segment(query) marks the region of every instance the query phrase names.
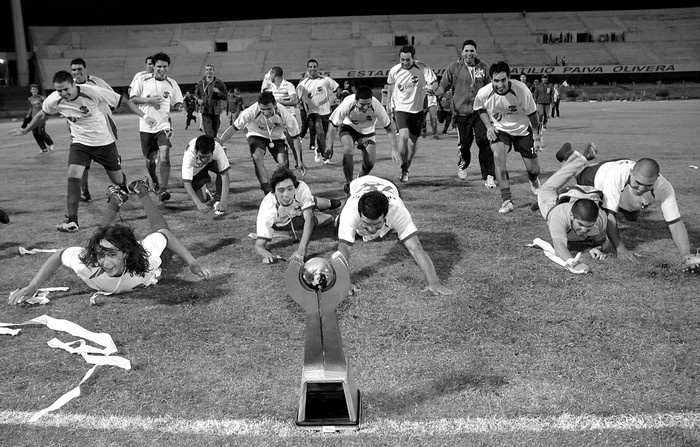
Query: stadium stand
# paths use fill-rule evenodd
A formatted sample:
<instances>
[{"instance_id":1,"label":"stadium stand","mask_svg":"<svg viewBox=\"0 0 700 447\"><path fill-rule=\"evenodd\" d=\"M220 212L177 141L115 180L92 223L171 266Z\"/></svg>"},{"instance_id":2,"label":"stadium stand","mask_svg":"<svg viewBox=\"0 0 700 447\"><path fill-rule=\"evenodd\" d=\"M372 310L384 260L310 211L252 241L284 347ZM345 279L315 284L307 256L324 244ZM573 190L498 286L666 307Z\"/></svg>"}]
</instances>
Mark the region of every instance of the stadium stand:
<instances>
[{"instance_id":1,"label":"stadium stand","mask_svg":"<svg viewBox=\"0 0 700 447\"><path fill-rule=\"evenodd\" d=\"M516 67L547 67L564 54L569 65L593 65L700 64L700 8L646 10L565 12L504 13L439 15L407 15L279 19L138 26L112 26L107 33L103 27L29 27L30 42L35 52L40 82L49 90L52 74L59 69L66 69L71 58L82 57L88 61L89 71L103 78L116 87L127 86L135 72L141 70L143 57L162 50L172 57L172 76L182 83L189 83L201 77L203 66L209 62L216 67L218 76L228 82L257 82L272 65L282 66L288 79L299 79L309 58L317 58L323 71L342 71L374 72L387 69L397 62L399 44L415 42L418 58L438 70L457 58L462 41L471 37L479 43L479 55L489 63L504 59ZM574 39L570 42L561 42L556 39L569 33ZM545 35L552 35L555 41L544 42Z\"/></svg>"}]
</instances>

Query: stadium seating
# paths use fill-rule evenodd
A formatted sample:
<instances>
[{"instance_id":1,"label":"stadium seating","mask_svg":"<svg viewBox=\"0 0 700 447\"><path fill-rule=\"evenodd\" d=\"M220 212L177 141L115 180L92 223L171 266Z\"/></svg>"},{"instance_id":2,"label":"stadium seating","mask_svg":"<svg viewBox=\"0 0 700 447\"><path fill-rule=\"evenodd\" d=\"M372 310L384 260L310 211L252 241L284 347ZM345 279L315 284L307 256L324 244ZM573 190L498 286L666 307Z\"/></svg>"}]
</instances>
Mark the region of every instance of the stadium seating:
<instances>
[{"instance_id":1,"label":"stadium seating","mask_svg":"<svg viewBox=\"0 0 700 447\"><path fill-rule=\"evenodd\" d=\"M438 70L459 57L461 43L468 38L477 40L480 57L488 63L506 59L511 66L545 67L552 64L554 59L565 55L568 65L700 64L700 8L647 10L566 12L493 13L478 14L365 16L255 20L140 26L128 25L111 27L107 33L103 27L30 27L29 32L43 86L50 89L50 79L55 71L68 68L70 58L81 57L87 60L89 72L101 77L117 88L128 85L134 73L142 69L144 56L160 51L168 53L172 58L171 75L182 83L191 83L201 78L204 64L214 64L219 77L227 81L253 82L260 79L272 65L282 66L289 80L298 80L309 58L316 58L322 71L367 70L386 70L397 62L398 43L415 41L416 57ZM586 42L543 42L544 34L557 37L569 33L579 40L590 33Z\"/></svg>"}]
</instances>

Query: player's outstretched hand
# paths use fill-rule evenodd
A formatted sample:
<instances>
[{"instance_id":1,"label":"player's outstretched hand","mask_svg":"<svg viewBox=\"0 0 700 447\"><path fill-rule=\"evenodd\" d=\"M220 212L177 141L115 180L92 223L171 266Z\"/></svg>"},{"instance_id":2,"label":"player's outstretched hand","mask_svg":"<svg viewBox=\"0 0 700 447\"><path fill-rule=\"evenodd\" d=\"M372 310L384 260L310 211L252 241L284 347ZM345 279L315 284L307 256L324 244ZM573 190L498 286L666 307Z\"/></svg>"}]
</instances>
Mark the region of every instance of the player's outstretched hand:
<instances>
[{"instance_id":1,"label":"player's outstretched hand","mask_svg":"<svg viewBox=\"0 0 700 447\"><path fill-rule=\"evenodd\" d=\"M436 296L439 295L451 295L452 291L448 289L444 286L438 283L439 284L430 284L426 286L423 290L423 293L427 291Z\"/></svg>"},{"instance_id":2,"label":"player's outstretched hand","mask_svg":"<svg viewBox=\"0 0 700 447\"><path fill-rule=\"evenodd\" d=\"M7 132L11 135L16 136L21 136L25 135L24 129L22 128L14 128Z\"/></svg>"},{"instance_id":3,"label":"player's outstretched hand","mask_svg":"<svg viewBox=\"0 0 700 447\"><path fill-rule=\"evenodd\" d=\"M262 262L266 264L274 264L285 261L287 260L278 255L274 256L271 256L263 258Z\"/></svg>"},{"instance_id":4,"label":"player's outstretched hand","mask_svg":"<svg viewBox=\"0 0 700 447\"><path fill-rule=\"evenodd\" d=\"M607 254L603 253L601 249L597 247L590 249L589 253L592 259L603 261L607 258Z\"/></svg>"},{"instance_id":5,"label":"player's outstretched hand","mask_svg":"<svg viewBox=\"0 0 700 447\"><path fill-rule=\"evenodd\" d=\"M686 272L696 273L700 273L700 256L695 255L697 256L691 256L687 258L684 264L684 267L683 271Z\"/></svg>"},{"instance_id":6,"label":"player's outstretched hand","mask_svg":"<svg viewBox=\"0 0 700 447\"><path fill-rule=\"evenodd\" d=\"M196 204L197 207L200 212L204 214L208 213L211 209L211 207L205 203L201 203Z\"/></svg>"},{"instance_id":7,"label":"player's outstretched hand","mask_svg":"<svg viewBox=\"0 0 700 447\"><path fill-rule=\"evenodd\" d=\"M202 278L206 279L210 278L211 274L211 272L202 264L198 261L196 260L189 266L191 271L191 272Z\"/></svg>"},{"instance_id":8,"label":"player's outstretched hand","mask_svg":"<svg viewBox=\"0 0 700 447\"><path fill-rule=\"evenodd\" d=\"M20 289L15 290L10 293L8 300L8 304L14 305L19 304L32 297L36 293L36 289L28 286L27 287Z\"/></svg>"},{"instance_id":9,"label":"player's outstretched hand","mask_svg":"<svg viewBox=\"0 0 700 447\"><path fill-rule=\"evenodd\" d=\"M352 296L353 296L357 294L360 290L360 288L356 285L354 283L352 284L351 285L347 295Z\"/></svg>"},{"instance_id":10,"label":"player's outstretched hand","mask_svg":"<svg viewBox=\"0 0 700 447\"><path fill-rule=\"evenodd\" d=\"M617 257L625 261L630 262L638 262L637 255L631 251L630 251L625 248L621 249L617 249Z\"/></svg>"}]
</instances>

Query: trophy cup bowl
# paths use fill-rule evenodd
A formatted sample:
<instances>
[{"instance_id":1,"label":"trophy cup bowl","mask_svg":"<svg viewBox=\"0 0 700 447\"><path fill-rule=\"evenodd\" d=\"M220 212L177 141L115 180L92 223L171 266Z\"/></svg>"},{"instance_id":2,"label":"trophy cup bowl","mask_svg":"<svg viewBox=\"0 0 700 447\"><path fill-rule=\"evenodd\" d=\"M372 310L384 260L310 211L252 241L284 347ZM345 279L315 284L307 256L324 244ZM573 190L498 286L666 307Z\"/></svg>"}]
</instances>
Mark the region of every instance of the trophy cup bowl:
<instances>
[{"instance_id":1,"label":"trophy cup bowl","mask_svg":"<svg viewBox=\"0 0 700 447\"><path fill-rule=\"evenodd\" d=\"M333 285L335 281L335 269L327 259L320 257L315 257L306 261L302 269L301 277L305 285L314 290L318 291L322 291L327 289Z\"/></svg>"}]
</instances>

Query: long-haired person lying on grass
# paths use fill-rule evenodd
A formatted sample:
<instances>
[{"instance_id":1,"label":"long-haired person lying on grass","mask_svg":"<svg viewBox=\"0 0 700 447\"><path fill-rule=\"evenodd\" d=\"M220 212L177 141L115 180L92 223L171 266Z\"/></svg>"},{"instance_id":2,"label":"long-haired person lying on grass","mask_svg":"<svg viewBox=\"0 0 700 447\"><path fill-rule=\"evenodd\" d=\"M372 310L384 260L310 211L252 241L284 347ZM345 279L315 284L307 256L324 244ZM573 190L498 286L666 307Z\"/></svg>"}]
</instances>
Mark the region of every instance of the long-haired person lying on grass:
<instances>
[{"instance_id":1,"label":"long-haired person lying on grass","mask_svg":"<svg viewBox=\"0 0 700 447\"><path fill-rule=\"evenodd\" d=\"M146 212L152 232L139 242L130 226L112 224L124 202L120 200L118 194L111 195L108 204L108 213L105 217L104 224L97 229L90 239L86 247L70 247L56 252L46 261L28 285L23 288L12 292L8 300L9 304L19 304L34 296L41 284L49 280L62 265L73 270L83 282L100 294L108 295L127 292L157 283L165 266L173 254L180 256L188 265L193 273L203 278L210 278L211 272L197 260L191 254L170 230L160 211L149 195L148 179L144 177L129 183L129 190L138 195Z\"/></svg>"}]
</instances>

